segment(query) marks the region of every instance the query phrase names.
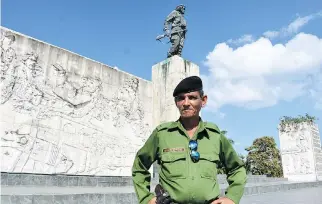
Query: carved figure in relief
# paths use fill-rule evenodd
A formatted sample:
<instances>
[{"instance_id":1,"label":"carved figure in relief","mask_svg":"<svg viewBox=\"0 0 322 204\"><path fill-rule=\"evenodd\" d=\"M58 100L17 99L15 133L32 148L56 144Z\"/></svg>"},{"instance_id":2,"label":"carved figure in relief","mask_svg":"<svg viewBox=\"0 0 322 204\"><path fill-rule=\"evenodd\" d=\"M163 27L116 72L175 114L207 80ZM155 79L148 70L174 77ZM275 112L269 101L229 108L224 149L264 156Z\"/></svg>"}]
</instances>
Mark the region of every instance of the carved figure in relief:
<instances>
[{"instance_id":1,"label":"carved figure in relief","mask_svg":"<svg viewBox=\"0 0 322 204\"><path fill-rule=\"evenodd\" d=\"M297 140L297 146L301 152L305 152L310 149L309 146L308 138L307 135L303 134L305 133L301 131L299 131L298 136L296 142Z\"/></svg>"},{"instance_id":2,"label":"carved figure in relief","mask_svg":"<svg viewBox=\"0 0 322 204\"><path fill-rule=\"evenodd\" d=\"M294 129L290 129L288 130L290 131L281 133L282 149L281 147L282 153L291 152L305 152L309 150L310 149L310 145L308 135L307 136L308 132L306 126L300 125L298 128ZM285 128L289 128L287 125Z\"/></svg>"},{"instance_id":3,"label":"carved figure in relief","mask_svg":"<svg viewBox=\"0 0 322 204\"><path fill-rule=\"evenodd\" d=\"M13 89L16 78L16 55L15 50L11 47L15 42L15 36L10 34L3 34L4 38L2 39L1 40L1 79L0 83L1 87L1 104L3 104L7 101L8 101L12 94Z\"/></svg>"},{"instance_id":4,"label":"carved figure in relief","mask_svg":"<svg viewBox=\"0 0 322 204\"><path fill-rule=\"evenodd\" d=\"M286 155L284 159L283 158L283 162L285 166L285 170L286 170L285 174L291 175L302 174L308 174L313 173L310 162L307 157L307 155L301 155L301 153L297 154L294 154Z\"/></svg>"},{"instance_id":5,"label":"carved figure in relief","mask_svg":"<svg viewBox=\"0 0 322 204\"><path fill-rule=\"evenodd\" d=\"M78 107L88 103L98 96L98 95L101 90L101 81L98 79L92 79L87 77L79 76L69 76L66 70L62 66L58 64L54 64L53 67L54 67L58 77L56 86L53 91L59 97L69 103L74 107Z\"/></svg>"},{"instance_id":6,"label":"carved figure in relief","mask_svg":"<svg viewBox=\"0 0 322 204\"><path fill-rule=\"evenodd\" d=\"M310 165L310 163L308 159L309 158L306 158L302 156L301 155L300 161L301 165L300 163L300 173L304 174L308 174L313 173L312 169Z\"/></svg>"},{"instance_id":7,"label":"carved figure in relief","mask_svg":"<svg viewBox=\"0 0 322 204\"><path fill-rule=\"evenodd\" d=\"M289 174L293 173L293 167L292 169L293 163L293 162L290 157L290 155L285 155L284 157L283 155L283 160L284 172L285 174Z\"/></svg>"},{"instance_id":8,"label":"carved figure in relief","mask_svg":"<svg viewBox=\"0 0 322 204\"><path fill-rule=\"evenodd\" d=\"M15 130L5 130L1 135L1 147L9 147L21 150L23 150L25 146L29 141L30 133L29 131L22 127L19 128Z\"/></svg>"},{"instance_id":9,"label":"carved figure in relief","mask_svg":"<svg viewBox=\"0 0 322 204\"><path fill-rule=\"evenodd\" d=\"M30 148L34 140L30 135L30 127L27 125L23 125L15 129L5 128L4 131L1 131L1 150L2 154L3 154L1 159L3 164L1 166L2 169L5 164L4 171L6 171L6 170L10 171L14 170L24 151L26 151L30 152ZM27 161L22 162L25 164L26 162Z\"/></svg>"},{"instance_id":10,"label":"carved figure in relief","mask_svg":"<svg viewBox=\"0 0 322 204\"><path fill-rule=\"evenodd\" d=\"M22 61L19 65L17 69L17 73L15 85L13 90L14 94L12 96L12 102L14 107L18 112L23 113L37 114L38 110L38 107L41 103L44 96L44 93L41 86L42 80L42 70L38 63L38 55L32 52L30 52L23 56Z\"/></svg>"}]
</instances>

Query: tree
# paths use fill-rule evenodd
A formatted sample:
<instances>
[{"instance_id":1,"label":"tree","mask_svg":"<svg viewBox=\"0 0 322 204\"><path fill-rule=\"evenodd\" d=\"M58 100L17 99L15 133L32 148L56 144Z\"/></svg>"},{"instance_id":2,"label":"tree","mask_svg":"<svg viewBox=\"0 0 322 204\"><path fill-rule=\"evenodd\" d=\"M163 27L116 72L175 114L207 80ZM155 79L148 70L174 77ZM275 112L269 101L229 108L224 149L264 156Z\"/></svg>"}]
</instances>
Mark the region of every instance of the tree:
<instances>
[{"instance_id":1,"label":"tree","mask_svg":"<svg viewBox=\"0 0 322 204\"><path fill-rule=\"evenodd\" d=\"M266 175L274 177L282 177L283 175L282 165L280 153L276 145L275 141L273 137L263 136L265 137L258 138L254 140L252 145L244 150L248 151L248 153L246 159L246 170L254 175Z\"/></svg>"},{"instance_id":2,"label":"tree","mask_svg":"<svg viewBox=\"0 0 322 204\"><path fill-rule=\"evenodd\" d=\"M225 174L225 170L224 166L220 161L218 165L218 169L217 173L220 174ZM226 130L222 130L221 133L223 135L226 137L227 137L226 134L227 136L227 132ZM235 144L234 140L230 138L228 138L228 140L232 145ZM245 158L243 155L239 154L239 156L244 162L244 158Z\"/></svg>"}]
</instances>

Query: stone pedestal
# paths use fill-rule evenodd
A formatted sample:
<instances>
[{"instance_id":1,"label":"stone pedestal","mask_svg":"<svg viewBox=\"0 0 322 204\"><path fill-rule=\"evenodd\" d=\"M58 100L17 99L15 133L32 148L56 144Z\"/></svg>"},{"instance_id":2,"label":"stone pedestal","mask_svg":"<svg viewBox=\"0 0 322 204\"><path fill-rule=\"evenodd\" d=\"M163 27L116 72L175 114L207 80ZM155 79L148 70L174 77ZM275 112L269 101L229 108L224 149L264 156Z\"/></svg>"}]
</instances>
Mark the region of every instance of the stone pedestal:
<instances>
[{"instance_id":1,"label":"stone pedestal","mask_svg":"<svg viewBox=\"0 0 322 204\"><path fill-rule=\"evenodd\" d=\"M186 77L196 75L194 76L199 76L199 67L195 64L182 58L178 56L174 56L156 64L152 68L152 76L153 98L153 122L152 126L155 127L161 123L176 120L179 118L179 113L175 105L174 99L172 95L174 89L181 80Z\"/></svg>"},{"instance_id":2,"label":"stone pedestal","mask_svg":"<svg viewBox=\"0 0 322 204\"><path fill-rule=\"evenodd\" d=\"M280 127L279 133L280 145L282 161L284 177L291 181L313 181L322 180L322 154L320 138L318 127L315 123L302 123L298 124L288 125L283 128Z\"/></svg>"}]
</instances>

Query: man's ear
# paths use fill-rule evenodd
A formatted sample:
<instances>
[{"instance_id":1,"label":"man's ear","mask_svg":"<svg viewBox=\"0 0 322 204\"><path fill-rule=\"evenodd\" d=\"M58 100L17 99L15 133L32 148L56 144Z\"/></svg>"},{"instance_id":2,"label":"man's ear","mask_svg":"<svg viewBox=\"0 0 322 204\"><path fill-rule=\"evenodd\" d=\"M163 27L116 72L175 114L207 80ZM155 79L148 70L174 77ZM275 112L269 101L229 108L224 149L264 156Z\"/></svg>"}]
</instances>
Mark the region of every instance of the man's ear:
<instances>
[{"instance_id":1,"label":"man's ear","mask_svg":"<svg viewBox=\"0 0 322 204\"><path fill-rule=\"evenodd\" d=\"M202 107L206 106L208 98L207 95L204 95L202 98Z\"/></svg>"}]
</instances>

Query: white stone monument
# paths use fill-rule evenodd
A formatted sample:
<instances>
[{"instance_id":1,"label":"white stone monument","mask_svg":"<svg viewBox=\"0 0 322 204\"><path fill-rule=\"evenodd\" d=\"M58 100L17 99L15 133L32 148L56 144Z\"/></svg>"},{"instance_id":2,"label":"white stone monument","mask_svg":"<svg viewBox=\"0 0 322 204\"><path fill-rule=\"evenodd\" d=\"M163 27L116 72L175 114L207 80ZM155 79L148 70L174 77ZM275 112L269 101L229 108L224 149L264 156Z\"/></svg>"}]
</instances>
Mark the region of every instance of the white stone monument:
<instances>
[{"instance_id":1,"label":"white stone monument","mask_svg":"<svg viewBox=\"0 0 322 204\"><path fill-rule=\"evenodd\" d=\"M184 78L190 76L199 76L199 67L195 64L178 56L174 56L157 64L152 67L152 73L153 105L153 128L160 124L164 122L173 121L179 119L179 112L176 107L173 96L173 92L178 83Z\"/></svg>"},{"instance_id":2,"label":"white stone monument","mask_svg":"<svg viewBox=\"0 0 322 204\"><path fill-rule=\"evenodd\" d=\"M135 154L145 141L152 129L152 82L148 81L60 48L2 27L1 28L1 81L0 126L1 148L1 172L83 175L110 176L131 176L131 170Z\"/></svg>"},{"instance_id":3,"label":"white stone monument","mask_svg":"<svg viewBox=\"0 0 322 204\"><path fill-rule=\"evenodd\" d=\"M299 123L286 124L284 127L279 126L279 131L280 147L284 177L291 181L313 181L322 180L322 157L321 144L319 132L318 127L315 123L307 122Z\"/></svg>"}]
</instances>

